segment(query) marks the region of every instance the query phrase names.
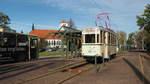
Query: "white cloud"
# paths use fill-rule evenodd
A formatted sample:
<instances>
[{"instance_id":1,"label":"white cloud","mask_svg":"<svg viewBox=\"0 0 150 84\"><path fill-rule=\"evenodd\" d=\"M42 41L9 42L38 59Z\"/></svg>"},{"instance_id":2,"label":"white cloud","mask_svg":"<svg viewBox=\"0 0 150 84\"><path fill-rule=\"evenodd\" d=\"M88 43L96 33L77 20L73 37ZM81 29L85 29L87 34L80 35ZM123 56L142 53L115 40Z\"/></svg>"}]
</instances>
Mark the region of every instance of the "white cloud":
<instances>
[{"instance_id":1,"label":"white cloud","mask_svg":"<svg viewBox=\"0 0 150 84\"><path fill-rule=\"evenodd\" d=\"M123 26L130 26L131 24L131 27L137 27L135 23L136 21L136 20L135 16L143 12L144 6L148 3L150 3L150 0L30 0L30 2L35 3L33 2L38 3L44 4L49 6L58 8L64 10L68 10L76 14L80 14L85 16L86 17L92 16L96 16L96 14L103 12L107 12L111 14L111 18L112 24L117 26L119 27L126 28ZM127 29L123 29L126 31L127 31Z\"/></svg>"}]
</instances>

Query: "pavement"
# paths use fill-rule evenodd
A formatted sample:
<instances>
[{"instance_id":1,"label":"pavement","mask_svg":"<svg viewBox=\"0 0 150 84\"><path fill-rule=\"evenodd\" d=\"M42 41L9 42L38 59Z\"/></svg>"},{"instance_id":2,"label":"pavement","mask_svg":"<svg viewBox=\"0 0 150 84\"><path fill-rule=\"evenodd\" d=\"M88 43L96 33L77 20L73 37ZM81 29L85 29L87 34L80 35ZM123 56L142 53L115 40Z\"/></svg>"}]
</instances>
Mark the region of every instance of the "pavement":
<instances>
[{"instance_id":1,"label":"pavement","mask_svg":"<svg viewBox=\"0 0 150 84\"><path fill-rule=\"evenodd\" d=\"M94 70L90 71L86 73L84 73L79 76L67 81L64 83L62 84L150 84L150 66L146 61L144 58L142 62L143 65L142 66L137 52L132 53L128 52L126 56L125 55L118 60L112 61L111 61L105 65L103 69L102 69L98 72L97 72ZM143 67L143 71L142 73L142 69Z\"/></svg>"}]
</instances>

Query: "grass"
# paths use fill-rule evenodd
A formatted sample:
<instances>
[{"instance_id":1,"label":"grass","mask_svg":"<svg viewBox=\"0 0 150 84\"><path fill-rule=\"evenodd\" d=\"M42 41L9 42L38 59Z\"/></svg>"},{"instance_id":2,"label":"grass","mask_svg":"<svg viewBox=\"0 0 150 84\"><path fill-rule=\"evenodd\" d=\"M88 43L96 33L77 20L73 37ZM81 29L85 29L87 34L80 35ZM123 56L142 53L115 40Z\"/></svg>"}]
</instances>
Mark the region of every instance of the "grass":
<instances>
[{"instance_id":1,"label":"grass","mask_svg":"<svg viewBox=\"0 0 150 84\"><path fill-rule=\"evenodd\" d=\"M54 51L50 52L41 52L40 51L39 56L46 56L57 55L61 55L65 53L66 52L60 51Z\"/></svg>"}]
</instances>

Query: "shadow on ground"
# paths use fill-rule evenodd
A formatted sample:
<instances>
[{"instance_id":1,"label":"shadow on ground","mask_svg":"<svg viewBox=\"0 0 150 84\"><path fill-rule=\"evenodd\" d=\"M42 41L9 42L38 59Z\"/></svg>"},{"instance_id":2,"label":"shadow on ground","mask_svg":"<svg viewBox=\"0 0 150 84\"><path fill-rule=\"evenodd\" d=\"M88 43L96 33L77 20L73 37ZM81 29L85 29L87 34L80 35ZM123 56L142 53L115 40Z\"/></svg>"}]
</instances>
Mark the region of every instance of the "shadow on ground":
<instances>
[{"instance_id":1,"label":"shadow on ground","mask_svg":"<svg viewBox=\"0 0 150 84\"><path fill-rule=\"evenodd\" d=\"M123 59L131 68L137 76L143 83L144 84L150 84L150 81L137 69L131 62L124 58Z\"/></svg>"},{"instance_id":2,"label":"shadow on ground","mask_svg":"<svg viewBox=\"0 0 150 84\"><path fill-rule=\"evenodd\" d=\"M25 70L21 71L17 73L9 75L2 77L0 77L0 80L2 80L16 76L20 75L24 73L32 71L46 66L52 65L54 63L49 63L39 66L34 66L36 67L30 66L26 67L24 68L29 68L30 69ZM15 70L21 70L19 68ZM30 68L29 67L32 67ZM22 69L23 69L23 68L22 67Z\"/></svg>"}]
</instances>

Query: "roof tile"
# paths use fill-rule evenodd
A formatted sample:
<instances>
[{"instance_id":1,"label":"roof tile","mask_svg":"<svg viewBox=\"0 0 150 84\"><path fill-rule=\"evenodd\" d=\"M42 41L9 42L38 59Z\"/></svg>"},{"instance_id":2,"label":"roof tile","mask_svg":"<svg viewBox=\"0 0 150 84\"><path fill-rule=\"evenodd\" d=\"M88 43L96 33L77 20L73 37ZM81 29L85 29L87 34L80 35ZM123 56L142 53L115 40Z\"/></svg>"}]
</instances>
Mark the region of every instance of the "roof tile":
<instances>
[{"instance_id":1,"label":"roof tile","mask_svg":"<svg viewBox=\"0 0 150 84\"><path fill-rule=\"evenodd\" d=\"M39 37L45 39L60 39L60 35L52 34L49 33L52 32L57 32L59 30L49 30L39 29L35 29L30 32L29 33L29 34L38 36Z\"/></svg>"}]
</instances>

